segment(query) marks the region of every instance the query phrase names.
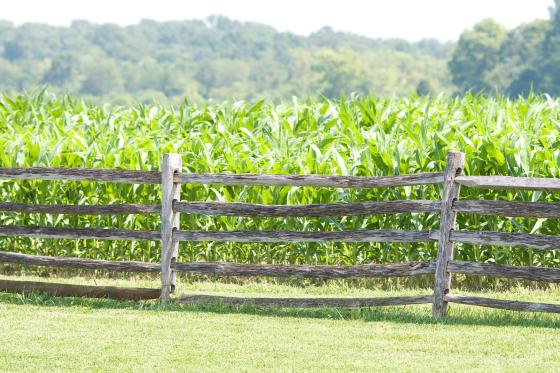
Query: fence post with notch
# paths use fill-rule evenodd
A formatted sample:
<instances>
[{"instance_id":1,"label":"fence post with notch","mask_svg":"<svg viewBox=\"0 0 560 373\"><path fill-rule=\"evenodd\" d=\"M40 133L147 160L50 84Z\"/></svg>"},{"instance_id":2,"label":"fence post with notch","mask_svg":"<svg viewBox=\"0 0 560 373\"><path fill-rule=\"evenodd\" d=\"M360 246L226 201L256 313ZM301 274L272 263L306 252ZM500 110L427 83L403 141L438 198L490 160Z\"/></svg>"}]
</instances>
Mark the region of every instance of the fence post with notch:
<instances>
[{"instance_id":1,"label":"fence post with notch","mask_svg":"<svg viewBox=\"0 0 560 373\"><path fill-rule=\"evenodd\" d=\"M163 158L161 173L162 194L161 207L161 276L162 283L161 297L164 302L170 300L170 294L175 290L176 280L175 272L171 268L171 264L177 259L179 242L173 239L174 230L179 229L179 220L180 216L178 211L173 210L174 201L180 201L180 188L181 184L174 181L175 174L181 172L182 164L181 156L177 154L166 153Z\"/></svg>"},{"instance_id":2,"label":"fence post with notch","mask_svg":"<svg viewBox=\"0 0 560 373\"><path fill-rule=\"evenodd\" d=\"M447 157L447 161L444 176L443 192L441 204L441 210L438 245L438 254L437 258L432 311L433 316L438 318L446 315L447 311L447 302L444 297L449 293L451 277L447 267L449 262L453 257L453 252L454 244L451 240L451 235L456 219L456 213L453 209L453 202L459 198L460 184L455 182L455 178L463 172L465 160L465 153L455 152L450 152Z\"/></svg>"}]
</instances>

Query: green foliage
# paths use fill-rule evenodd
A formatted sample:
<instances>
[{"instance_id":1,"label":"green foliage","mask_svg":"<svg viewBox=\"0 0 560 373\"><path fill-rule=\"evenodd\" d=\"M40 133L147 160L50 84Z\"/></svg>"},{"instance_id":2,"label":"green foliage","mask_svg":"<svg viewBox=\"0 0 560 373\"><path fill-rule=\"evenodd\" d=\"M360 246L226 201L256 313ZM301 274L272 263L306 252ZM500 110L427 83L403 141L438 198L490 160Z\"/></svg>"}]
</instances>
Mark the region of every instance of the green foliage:
<instances>
[{"instance_id":1,"label":"green foliage","mask_svg":"<svg viewBox=\"0 0 560 373\"><path fill-rule=\"evenodd\" d=\"M355 97L337 102L326 100L293 101L276 105L263 101L253 105L245 101L199 105L186 102L179 106L141 105L129 107L94 106L68 97L56 98L43 92L32 96L0 98L0 167L35 166L158 169L163 152L179 152L184 159L184 172L211 172L308 174L389 175L443 170L448 150L466 151L468 174L560 177L560 151L558 119L560 115L560 102L535 96L517 100L466 95L463 99L443 96L393 99ZM434 259L436 253L434 244L269 244L191 243L181 245L180 260L224 260L242 262L296 263L356 263L391 262ZM239 201L256 203L293 204L406 199L438 199L441 191L433 186L408 188L348 190L276 187L227 187L186 185L182 191L183 199L193 201ZM118 185L88 182L5 181L0 184L0 199L8 201L53 204L159 203L159 187L151 185ZM184 229L222 230L231 229L269 229L322 230L396 228L407 229L437 229L439 218L433 214L402 214L345 218L283 219L208 217L183 214L181 224ZM44 255L65 255L112 259L159 260L159 244L144 242L74 241L5 238L0 241L0 248ZM158 216L81 216L2 213L0 223L57 226L108 227L136 229L158 229ZM457 247L457 259L529 265L558 265L558 253L464 245ZM558 234L560 227L557 220L515 219L466 215L459 215L459 228ZM489 191L463 188L461 199L505 199L555 201L559 196L544 193Z\"/></svg>"},{"instance_id":2,"label":"green foliage","mask_svg":"<svg viewBox=\"0 0 560 373\"><path fill-rule=\"evenodd\" d=\"M557 94L560 93L560 0L555 0L555 7L551 11L551 26L546 34L542 47L542 51L543 59L539 67L543 77L543 86L549 91Z\"/></svg>"},{"instance_id":3,"label":"green foliage","mask_svg":"<svg viewBox=\"0 0 560 373\"><path fill-rule=\"evenodd\" d=\"M449 67L453 77L453 81L461 91L471 90L475 92L488 92L492 91L494 87L488 78L487 73L498 61L500 48L506 36L506 29L501 25L490 19L486 19L475 25L473 29L465 31L461 36L456 48L449 63Z\"/></svg>"},{"instance_id":4,"label":"green foliage","mask_svg":"<svg viewBox=\"0 0 560 373\"><path fill-rule=\"evenodd\" d=\"M467 91L480 92L500 91L515 97L519 95L526 96L533 92L544 92L554 96L560 94L560 2L556 0L555 7L551 8L551 20L539 20L524 24L506 32L504 27L491 20L484 20L462 34L449 62L449 66L454 82L462 93Z\"/></svg>"},{"instance_id":5,"label":"green foliage","mask_svg":"<svg viewBox=\"0 0 560 373\"><path fill-rule=\"evenodd\" d=\"M97 103L111 102L115 103L149 102L153 99L178 104L186 96L192 101L201 102L205 99L245 99L249 100L272 99L285 99L295 95L302 97L338 97L340 92L372 93L385 95L406 94L414 90L420 79L427 79L439 90L452 92L452 86L445 64L452 44L429 40L413 43L400 40L374 40L356 35L324 29L306 37L280 32L261 24L236 22L223 17L211 17L204 21L164 22L144 21L135 26L96 25L83 21L74 21L70 27L55 27L38 24L27 24L17 27L7 23L0 24L0 87L3 92L21 92L34 89L40 84L46 84L53 92L62 93L70 92Z\"/></svg>"},{"instance_id":6,"label":"green foliage","mask_svg":"<svg viewBox=\"0 0 560 373\"><path fill-rule=\"evenodd\" d=\"M495 66L490 74L491 78L495 80L499 86L513 96L520 95L527 96L531 90L540 91L544 88L540 83L541 80L540 73L535 67L541 62L541 50L546 33L550 25L548 21L535 21L519 27L510 31L500 50L500 62Z\"/></svg>"},{"instance_id":7,"label":"green foliage","mask_svg":"<svg viewBox=\"0 0 560 373\"><path fill-rule=\"evenodd\" d=\"M315 92L316 91L327 97L334 97L355 92L362 94L367 94L371 86L372 73L367 64L362 60L360 55L350 50L332 51L334 50L326 50L319 53L312 67L313 71L317 72L319 76L316 80Z\"/></svg>"},{"instance_id":8,"label":"green foliage","mask_svg":"<svg viewBox=\"0 0 560 373\"><path fill-rule=\"evenodd\" d=\"M420 96L423 96L433 94L433 89L430 84L429 81L425 80L421 80L418 84L416 88L416 94Z\"/></svg>"}]
</instances>

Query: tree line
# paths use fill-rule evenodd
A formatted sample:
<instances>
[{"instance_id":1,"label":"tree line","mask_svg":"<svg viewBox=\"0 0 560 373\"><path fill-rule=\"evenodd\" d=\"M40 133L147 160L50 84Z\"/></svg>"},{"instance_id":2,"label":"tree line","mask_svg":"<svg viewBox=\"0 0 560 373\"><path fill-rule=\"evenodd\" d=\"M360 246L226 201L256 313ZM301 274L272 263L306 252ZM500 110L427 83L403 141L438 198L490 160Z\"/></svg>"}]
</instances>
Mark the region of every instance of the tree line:
<instances>
[{"instance_id":1,"label":"tree line","mask_svg":"<svg viewBox=\"0 0 560 373\"><path fill-rule=\"evenodd\" d=\"M550 11L550 20L537 20L523 25L508 31L504 26L491 19L485 19L462 34L452 54L449 64L449 68L458 91L488 92L497 91L513 96L526 95L532 92L541 92L556 95L560 94L560 0L555 0L555 5Z\"/></svg>"},{"instance_id":2,"label":"tree line","mask_svg":"<svg viewBox=\"0 0 560 373\"><path fill-rule=\"evenodd\" d=\"M413 42L396 39L372 39L353 34L333 31L329 26L307 36L283 32L262 24L237 22L217 15L203 20L164 22L145 20L136 25L122 27L110 24L93 24L86 21L75 21L68 27L57 27L41 24L26 24L18 26L0 20L0 90L11 95L44 86L57 93L69 93L99 102L104 101L119 103L150 101L178 102L186 98L192 101L234 99L256 100L261 99L278 100L292 97L335 97L353 92L361 94L392 95L480 92L502 92L512 95L524 95L532 90L558 95L560 75L560 0L556 0L550 19L532 22L509 30L492 20L484 20L462 34L457 43L428 40Z\"/></svg>"}]
</instances>

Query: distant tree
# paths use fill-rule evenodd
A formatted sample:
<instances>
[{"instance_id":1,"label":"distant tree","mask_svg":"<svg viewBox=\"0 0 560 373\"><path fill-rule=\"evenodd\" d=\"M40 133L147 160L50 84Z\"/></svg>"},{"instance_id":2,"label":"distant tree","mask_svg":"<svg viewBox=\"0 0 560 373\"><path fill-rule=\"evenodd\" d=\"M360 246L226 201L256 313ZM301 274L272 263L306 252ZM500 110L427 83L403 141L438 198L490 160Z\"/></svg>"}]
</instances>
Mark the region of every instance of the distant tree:
<instances>
[{"instance_id":1,"label":"distant tree","mask_svg":"<svg viewBox=\"0 0 560 373\"><path fill-rule=\"evenodd\" d=\"M538 70L530 67L525 69L512 81L506 92L512 96L528 96L532 92L538 92L542 91L542 77Z\"/></svg>"},{"instance_id":2,"label":"distant tree","mask_svg":"<svg viewBox=\"0 0 560 373\"><path fill-rule=\"evenodd\" d=\"M13 41L9 41L4 44L4 50L3 54L4 58L12 62L23 58L25 54L24 48L22 47L20 43Z\"/></svg>"},{"instance_id":3,"label":"distant tree","mask_svg":"<svg viewBox=\"0 0 560 373\"><path fill-rule=\"evenodd\" d=\"M555 6L551 10L551 26L546 35L542 47L542 63L540 67L540 74L542 77L542 86L548 93L557 95L560 94L560 0L555 0Z\"/></svg>"},{"instance_id":4,"label":"distant tree","mask_svg":"<svg viewBox=\"0 0 560 373\"><path fill-rule=\"evenodd\" d=\"M124 27L108 24L100 25L81 20L73 21L69 27L57 27L39 24L26 24L19 26L0 21L0 89L5 92L18 92L35 87L40 84L48 84L50 90L82 95L97 101L127 102L142 97L166 98L177 103L186 95L193 99L285 99L293 95L314 97L324 94L330 97L337 97L342 93L408 94L422 78L430 81L434 90L451 92L453 87L445 66L451 45L433 40L419 42L373 39L349 33L339 32L327 27L307 37L285 32L279 32L270 26L249 22L240 22L217 16L205 20L160 22L146 20L134 25Z\"/></svg>"},{"instance_id":5,"label":"distant tree","mask_svg":"<svg viewBox=\"0 0 560 373\"><path fill-rule=\"evenodd\" d=\"M546 34L549 28L550 23L544 20L540 20L524 24L508 32L499 53L499 61L492 71L488 76L498 87L507 93L514 96L521 95L526 95L533 89L537 89L540 85L540 75L536 69L542 58L541 48Z\"/></svg>"},{"instance_id":6,"label":"distant tree","mask_svg":"<svg viewBox=\"0 0 560 373\"><path fill-rule=\"evenodd\" d=\"M62 55L56 57L52 60L51 65L49 69L43 76L42 83L53 84L53 85L62 86L66 83L70 82L77 63L71 55Z\"/></svg>"},{"instance_id":7,"label":"distant tree","mask_svg":"<svg viewBox=\"0 0 560 373\"><path fill-rule=\"evenodd\" d=\"M356 52L346 49L336 51L326 50L319 53L311 68L317 75L314 85L316 90L325 96L333 98L338 97L342 94L354 92L366 94L370 91L372 83L371 78L371 73L367 65Z\"/></svg>"},{"instance_id":8,"label":"distant tree","mask_svg":"<svg viewBox=\"0 0 560 373\"><path fill-rule=\"evenodd\" d=\"M424 96L429 95L433 93L433 89L429 81L424 79L421 79L417 85L416 90L417 95L422 96Z\"/></svg>"},{"instance_id":9,"label":"distant tree","mask_svg":"<svg viewBox=\"0 0 560 373\"><path fill-rule=\"evenodd\" d=\"M114 64L109 61L98 61L100 62L91 63L87 68L87 72L86 77L82 84L80 92L96 96L100 96L104 94L107 94L112 91L116 91L121 85L121 81Z\"/></svg>"},{"instance_id":10,"label":"distant tree","mask_svg":"<svg viewBox=\"0 0 560 373\"><path fill-rule=\"evenodd\" d=\"M494 84L488 79L488 73L492 70L499 60L499 53L508 31L501 25L491 19L486 19L476 24L472 30L467 30L462 34L449 62L449 67L454 82L461 92L471 90L475 92L486 91L490 91L495 88Z\"/></svg>"}]
</instances>

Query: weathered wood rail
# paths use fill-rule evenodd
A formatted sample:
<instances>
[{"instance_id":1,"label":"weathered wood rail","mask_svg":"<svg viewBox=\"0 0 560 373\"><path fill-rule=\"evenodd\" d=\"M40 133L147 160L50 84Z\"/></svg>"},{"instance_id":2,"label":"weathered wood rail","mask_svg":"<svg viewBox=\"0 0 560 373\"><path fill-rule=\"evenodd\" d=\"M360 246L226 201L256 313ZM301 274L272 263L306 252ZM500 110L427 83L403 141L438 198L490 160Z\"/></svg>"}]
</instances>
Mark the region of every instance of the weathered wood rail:
<instances>
[{"instance_id":1,"label":"weathered wood rail","mask_svg":"<svg viewBox=\"0 0 560 373\"><path fill-rule=\"evenodd\" d=\"M205 295L189 295L178 298L181 303L194 304L203 304L214 303L232 306L237 306L245 304L251 304L255 306L266 307L367 307L390 306L432 303L432 295L422 296L384 297L374 298L256 298L232 297Z\"/></svg>"},{"instance_id":2,"label":"weathered wood rail","mask_svg":"<svg viewBox=\"0 0 560 373\"><path fill-rule=\"evenodd\" d=\"M209 202L175 202L173 207L176 211L195 214L230 216L286 217L312 217L345 216L373 215L391 213L402 213L406 212L415 213L421 213L438 212L441 204L439 201L427 201L419 200L405 201L369 202L359 203L314 204L302 205L270 205L239 203Z\"/></svg>"},{"instance_id":3,"label":"weathered wood rail","mask_svg":"<svg viewBox=\"0 0 560 373\"><path fill-rule=\"evenodd\" d=\"M159 231L115 229L16 226L0 225L0 236L15 236L58 239L144 240L162 241L161 263L44 256L0 251L0 262L13 264L124 272L146 272L161 273L161 289L143 289L73 285L1 280L0 291L40 291L62 296L108 297L118 299L155 299L169 300L176 287L176 273L228 276L259 276L337 279L420 276L433 275L435 279L433 295L372 298L242 298L205 295L187 295L176 298L182 303L218 303L234 306L247 303L265 307L368 307L431 303L433 316L440 317L446 315L448 303L454 303L521 311L544 312L560 312L560 305L483 298L450 294L452 274L481 275L533 281L560 282L560 268L546 268L467 262L453 260L453 245L457 242L468 244L515 247L543 250L560 249L560 237L523 233L455 230L455 218L458 213L515 217L560 218L560 203L500 201L459 200L460 187L479 188L560 191L560 179L526 178L503 176L463 176L464 158L463 153L449 153L445 172L375 177L353 176L231 174L182 174L181 158L174 154L165 154L161 171L43 168L0 168L0 179L30 179L144 184L160 184L162 189L161 204L77 205L45 205L0 201L0 212L97 215L112 214L160 214L161 222ZM180 241L280 242L438 242L438 255L434 261L426 262L358 265L314 265L252 264L217 262L177 262ZM389 188L433 184L443 185L442 200L413 200L315 204L303 205L271 205L240 203L180 201L181 184L208 184L254 186L300 186L330 188ZM423 213L440 214L440 228L435 231L380 230L332 231L192 231L179 229L180 213L221 216L287 218L373 215L397 213Z\"/></svg>"},{"instance_id":4,"label":"weathered wood rail","mask_svg":"<svg viewBox=\"0 0 560 373\"><path fill-rule=\"evenodd\" d=\"M249 185L270 186L300 186L319 187L342 188L381 188L407 186L433 184L438 184L442 182L443 178L443 173L420 173L404 175L375 177L357 176L335 176L313 175L283 175L261 174L176 174L174 177L174 183L193 184L204 184L237 185L245 186Z\"/></svg>"},{"instance_id":5,"label":"weathered wood rail","mask_svg":"<svg viewBox=\"0 0 560 373\"><path fill-rule=\"evenodd\" d=\"M161 209L161 205L139 204L128 204L106 205L50 205L32 204L18 203L0 202L0 211L12 212L29 213L65 214L95 215L114 214L142 214L159 213Z\"/></svg>"}]
</instances>

